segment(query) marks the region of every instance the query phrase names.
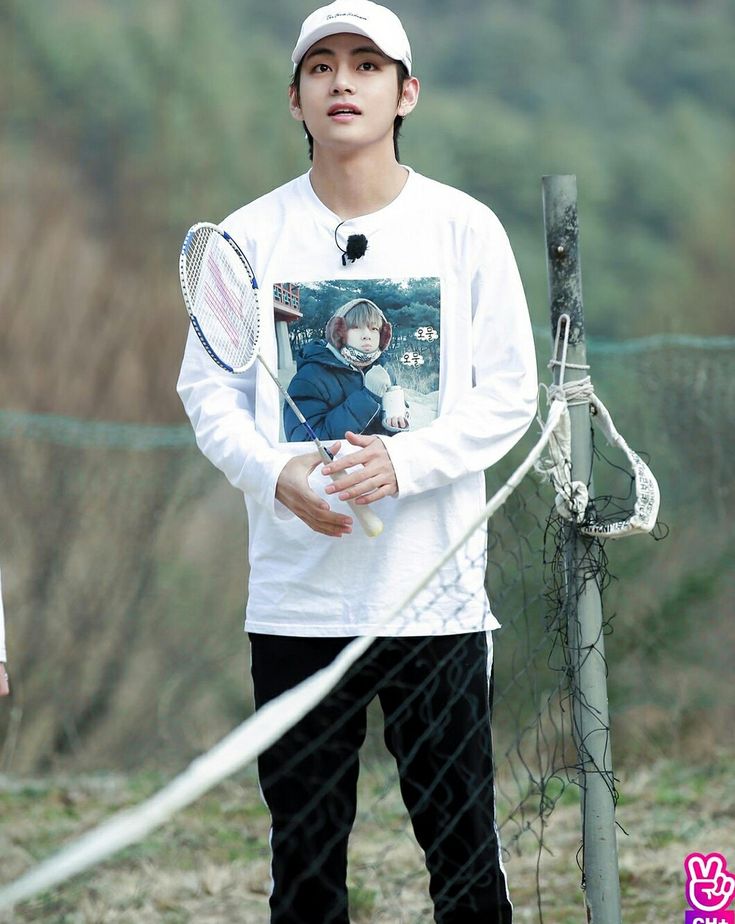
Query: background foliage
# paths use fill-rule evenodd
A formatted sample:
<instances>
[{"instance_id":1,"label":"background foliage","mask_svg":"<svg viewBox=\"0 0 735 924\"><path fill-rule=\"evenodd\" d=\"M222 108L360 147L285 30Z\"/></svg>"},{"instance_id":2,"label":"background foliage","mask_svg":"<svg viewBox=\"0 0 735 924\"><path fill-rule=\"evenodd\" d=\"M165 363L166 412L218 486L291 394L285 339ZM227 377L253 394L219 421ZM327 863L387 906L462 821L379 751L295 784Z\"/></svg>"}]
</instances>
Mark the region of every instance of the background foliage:
<instances>
[{"instance_id":1,"label":"background foliage","mask_svg":"<svg viewBox=\"0 0 735 924\"><path fill-rule=\"evenodd\" d=\"M217 0L206 5L189 0L1 0L0 22L0 408L117 421L181 424L184 415L173 389L186 330L175 267L181 238L194 219L216 219L308 168L306 142L285 108L291 50L300 21L313 5L305 0ZM460 6L429 0L402 0L395 4L412 38L423 98L403 130L402 159L424 173L464 189L492 206L508 229L519 261L545 362L548 322L540 183L543 174L576 173L579 185L586 319L590 336L620 341L656 333L734 334L735 6L725 0L464 0ZM163 450L155 469L132 452L58 447L58 435L48 442L6 441L0 469L0 543L18 695L34 705L34 731L26 710L23 744L6 768L47 769L56 760L130 766L180 745L191 754L234 722L242 710L241 605L245 580L243 520L230 492L191 450L183 461ZM649 451L664 488L664 517L673 529L666 547L635 542L612 555L623 592L611 601L623 630L609 647L616 705L630 720L616 744L631 755L669 741L673 722L685 747L689 729L719 728L732 711L714 682L732 636L732 490L732 350L682 355L665 350L624 363L601 348L591 352L598 389L632 446ZM118 588L85 589L89 574L104 575L113 557ZM153 586L172 604L162 620L151 606ZM202 562L202 582L191 578L193 561Z\"/></svg>"},{"instance_id":2,"label":"background foliage","mask_svg":"<svg viewBox=\"0 0 735 924\"><path fill-rule=\"evenodd\" d=\"M0 88L4 272L0 281L5 326L21 310L46 336L19 343L20 331L3 338L1 382L6 405L131 419L180 420L181 411L171 388L185 330L172 266L183 232L196 217L219 217L309 167L302 133L286 111L285 93L290 74L290 50L308 0L221 0L206 5L188 0L30 0L5 0L0 7ZM539 180L546 173L575 173L579 180L587 316L591 332L620 338L660 331L732 333L735 329L732 307L735 179L735 63L735 8L726 0L496 0L492 4L466 0L459 8L430 0L403 0L395 5L413 39L417 73L424 79L421 103L405 126L401 157L421 171L466 190L494 207L511 234L537 323L547 323ZM28 280L24 251L30 241L40 248L46 268ZM104 357L82 348L82 332L91 332ZM51 365L34 388L27 370ZM114 324L124 325L125 337L101 337Z\"/></svg>"}]
</instances>

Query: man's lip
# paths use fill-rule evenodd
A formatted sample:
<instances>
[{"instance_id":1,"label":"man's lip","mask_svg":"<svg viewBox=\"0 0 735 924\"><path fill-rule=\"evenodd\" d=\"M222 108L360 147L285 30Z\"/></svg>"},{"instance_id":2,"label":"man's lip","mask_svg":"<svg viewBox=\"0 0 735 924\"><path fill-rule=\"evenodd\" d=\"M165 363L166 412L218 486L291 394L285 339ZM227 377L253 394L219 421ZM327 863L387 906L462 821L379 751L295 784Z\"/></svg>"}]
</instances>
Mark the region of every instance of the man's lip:
<instances>
[{"instance_id":1,"label":"man's lip","mask_svg":"<svg viewBox=\"0 0 735 924\"><path fill-rule=\"evenodd\" d=\"M328 111L329 116L335 115L336 113L343 112L359 115L361 112L359 108L353 104L343 103L337 103L330 107Z\"/></svg>"}]
</instances>

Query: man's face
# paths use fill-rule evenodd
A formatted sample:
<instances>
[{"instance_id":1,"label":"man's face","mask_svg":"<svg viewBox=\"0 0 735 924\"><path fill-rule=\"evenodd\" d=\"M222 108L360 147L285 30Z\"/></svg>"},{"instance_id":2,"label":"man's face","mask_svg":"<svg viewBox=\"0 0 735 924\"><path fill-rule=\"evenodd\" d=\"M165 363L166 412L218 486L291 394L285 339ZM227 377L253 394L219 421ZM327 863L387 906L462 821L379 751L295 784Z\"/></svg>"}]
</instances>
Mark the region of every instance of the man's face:
<instances>
[{"instance_id":1,"label":"man's face","mask_svg":"<svg viewBox=\"0 0 735 924\"><path fill-rule=\"evenodd\" d=\"M347 149L379 144L389 144L392 151L393 124L397 115L404 115L414 107L403 97L399 98L397 64L383 54L371 40L359 35L343 33L318 41L306 53L302 62L299 88L290 90L291 111L295 118L303 121L314 138L315 145Z\"/></svg>"},{"instance_id":2,"label":"man's face","mask_svg":"<svg viewBox=\"0 0 735 924\"><path fill-rule=\"evenodd\" d=\"M350 327L347 332L346 338L346 342L348 346L366 353L371 353L378 349L380 340L380 328L376 325L366 325L368 324L357 327Z\"/></svg>"}]
</instances>

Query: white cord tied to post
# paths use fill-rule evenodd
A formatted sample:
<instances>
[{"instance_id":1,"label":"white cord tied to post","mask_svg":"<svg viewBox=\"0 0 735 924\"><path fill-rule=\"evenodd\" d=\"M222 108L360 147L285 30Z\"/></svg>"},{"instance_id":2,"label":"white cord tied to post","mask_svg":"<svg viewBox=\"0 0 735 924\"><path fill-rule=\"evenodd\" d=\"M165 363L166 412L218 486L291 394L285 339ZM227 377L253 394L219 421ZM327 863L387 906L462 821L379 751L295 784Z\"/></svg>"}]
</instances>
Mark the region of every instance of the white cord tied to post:
<instances>
[{"instance_id":1,"label":"white cord tied to post","mask_svg":"<svg viewBox=\"0 0 735 924\"><path fill-rule=\"evenodd\" d=\"M566 323L561 361L553 358L549 365L560 367L559 383L546 389L549 401L563 401L565 409L548 445L548 456L536 464L536 470L554 485L556 492L555 506L560 515L576 523L581 534L592 537L615 538L650 532L656 524L660 501L660 491L656 480L648 466L630 447L614 426L610 413L595 393L589 375L568 383L564 381L566 368L572 368L566 360L570 323L569 315L560 315L555 344L555 358L558 354L562 323ZM635 499L632 512L623 519L615 521L598 520L585 482L571 479L571 426L568 407L587 404L608 443L622 451L628 460L634 479ZM589 368L577 365L573 368L582 369Z\"/></svg>"}]
</instances>

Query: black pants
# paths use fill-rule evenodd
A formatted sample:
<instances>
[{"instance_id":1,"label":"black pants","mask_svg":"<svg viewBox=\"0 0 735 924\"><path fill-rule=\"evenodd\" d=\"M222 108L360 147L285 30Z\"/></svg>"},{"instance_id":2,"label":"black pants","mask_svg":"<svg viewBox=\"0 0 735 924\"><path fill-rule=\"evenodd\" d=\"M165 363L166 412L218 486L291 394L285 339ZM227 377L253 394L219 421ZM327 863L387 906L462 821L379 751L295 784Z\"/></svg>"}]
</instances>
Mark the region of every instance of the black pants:
<instances>
[{"instance_id":1,"label":"black pants","mask_svg":"<svg viewBox=\"0 0 735 924\"><path fill-rule=\"evenodd\" d=\"M355 817L359 749L366 736L366 706L377 694L385 717L385 743L397 762L401 791L430 875L430 891L438 924L511 924L512 909L501 864L495 822L491 731L490 727L492 684L487 672L487 640L484 632L464 635L377 640L349 671L333 692L259 759L260 784L272 818L271 844L274 887L271 899L271 924L348 924L347 871L347 842ZM257 708L325 666L352 640L343 638L294 638L252 634L250 638L255 699Z\"/></svg>"}]
</instances>

